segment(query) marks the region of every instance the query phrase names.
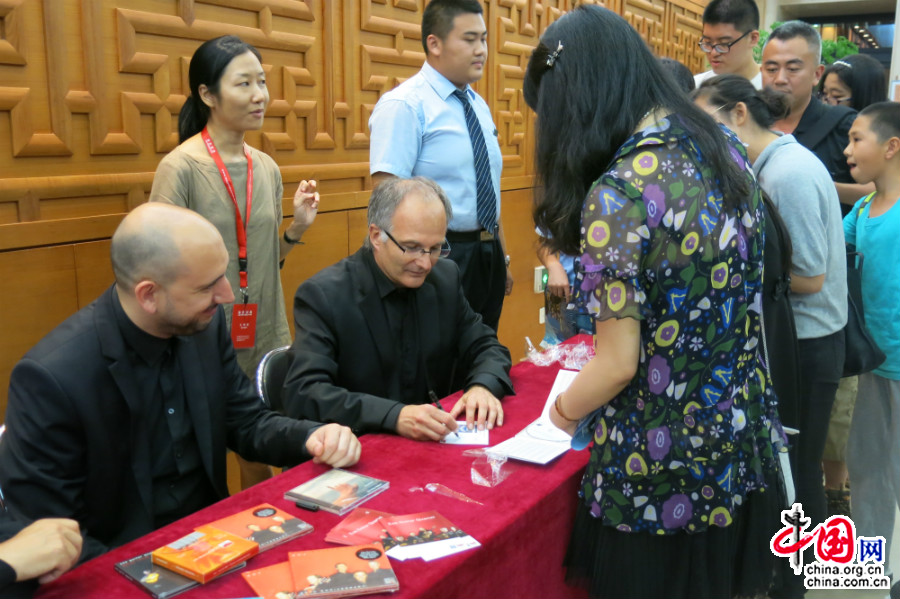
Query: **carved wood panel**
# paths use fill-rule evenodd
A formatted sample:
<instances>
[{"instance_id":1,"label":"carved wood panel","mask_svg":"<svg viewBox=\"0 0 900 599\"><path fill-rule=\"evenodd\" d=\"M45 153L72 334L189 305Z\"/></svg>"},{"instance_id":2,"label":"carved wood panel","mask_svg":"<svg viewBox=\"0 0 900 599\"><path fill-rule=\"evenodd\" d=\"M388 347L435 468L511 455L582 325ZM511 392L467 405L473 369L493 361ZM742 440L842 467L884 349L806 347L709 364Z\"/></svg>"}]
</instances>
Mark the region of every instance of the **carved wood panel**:
<instances>
[{"instance_id":1,"label":"carved wood panel","mask_svg":"<svg viewBox=\"0 0 900 599\"><path fill-rule=\"evenodd\" d=\"M176 118L186 95L188 58L202 41L223 34L236 34L261 50L270 85L271 101L262 132L247 134L250 143L273 155L283 168L289 193L292 183L316 172L323 194L356 193L347 207L364 206L368 177L368 119L379 96L416 72L424 60L418 28L425 0L361 0L354 2L298 0L188 0L150 1L0 0L0 137L5 143L0 159L0 232L8 232L7 225L121 215L145 199L157 161L177 144ZM532 175L530 148L533 128L520 91L529 54L543 28L577 3L569 1L491 0L484 5L489 31L490 57L485 78L475 86L493 108L504 157L504 189L527 187ZM622 14L639 31L656 53L674 56L698 71L704 58L697 48L702 4L680 0L608 0L602 4ZM37 226L0 245L1 250L79 240L76 223L75 236L60 236L61 230Z\"/></svg>"}]
</instances>

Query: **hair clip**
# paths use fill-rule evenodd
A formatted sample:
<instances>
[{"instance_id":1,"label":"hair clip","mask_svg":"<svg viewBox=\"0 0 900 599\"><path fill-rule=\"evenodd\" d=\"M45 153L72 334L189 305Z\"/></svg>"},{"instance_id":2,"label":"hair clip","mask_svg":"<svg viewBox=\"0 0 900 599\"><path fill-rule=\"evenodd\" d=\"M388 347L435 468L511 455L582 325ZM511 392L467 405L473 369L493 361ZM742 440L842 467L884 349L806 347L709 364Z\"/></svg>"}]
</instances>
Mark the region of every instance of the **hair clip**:
<instances>
[{"instance_id":1,"label":"hair clip","mask_svg":"<svg viewBox=\"0 0 900 599\"><path fill-rule=\"evenodd\" d=\"M852 68L851 64L842 60L837 60L832 63L834 65L839 65L844 66L848 68Z\"/></svg>"},{"instance_id":2,"label":"hair clip","mask_svg":"<svg viewBox=\"0 0 900 599\"><path fill-rule=\"evenodd\" d=\"M549 54L546 60L546 65L551 68L553 67L560 53L563 49L563 43L559 40L558 45L556 50Z\"/></svg>"}]
</instances>

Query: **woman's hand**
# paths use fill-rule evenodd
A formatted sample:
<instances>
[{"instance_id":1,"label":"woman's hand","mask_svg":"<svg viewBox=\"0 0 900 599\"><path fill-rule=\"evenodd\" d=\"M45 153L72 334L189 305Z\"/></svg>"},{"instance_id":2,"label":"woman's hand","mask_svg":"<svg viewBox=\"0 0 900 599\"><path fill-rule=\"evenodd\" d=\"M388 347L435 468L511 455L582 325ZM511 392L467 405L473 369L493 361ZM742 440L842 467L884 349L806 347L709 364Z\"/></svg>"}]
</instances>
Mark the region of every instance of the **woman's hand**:
<instances>
[{"instance_id":1,"label":"woman's hand","mask_svg":"<svg viewBox=\"0 0 900 599\"><path fill-rule=\"evenodd\" d=\"M303 180L299 184L293 199L293 211L294 215L292 223L288 229L288 236L294 240L299 240L315 219L317 214L320 199L319 194L316 190L318 183L314 180Z\"/></svg>"}]
</instances>

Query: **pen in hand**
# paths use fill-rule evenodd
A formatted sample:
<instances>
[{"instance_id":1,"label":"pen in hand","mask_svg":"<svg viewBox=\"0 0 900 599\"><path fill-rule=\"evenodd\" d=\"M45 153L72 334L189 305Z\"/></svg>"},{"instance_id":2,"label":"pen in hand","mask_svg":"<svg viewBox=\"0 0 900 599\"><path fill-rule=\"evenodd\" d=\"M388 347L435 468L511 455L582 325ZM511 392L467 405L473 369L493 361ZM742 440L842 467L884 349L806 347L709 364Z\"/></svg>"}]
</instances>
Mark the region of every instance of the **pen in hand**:
<instances>
[{"instance_id":1,"label":"pen in hand","mask_svg":"<svg viewBox=\"0 0 900 599\"><path fill-rule=\"evenodd\" d=\"M440 403L434 391L428 390L428 395L431 402L435 407L442 411L445 411L443 407ZM457 438L459 438L458 432L452 430L452 434Z\"/></svg>"}]
</instances>

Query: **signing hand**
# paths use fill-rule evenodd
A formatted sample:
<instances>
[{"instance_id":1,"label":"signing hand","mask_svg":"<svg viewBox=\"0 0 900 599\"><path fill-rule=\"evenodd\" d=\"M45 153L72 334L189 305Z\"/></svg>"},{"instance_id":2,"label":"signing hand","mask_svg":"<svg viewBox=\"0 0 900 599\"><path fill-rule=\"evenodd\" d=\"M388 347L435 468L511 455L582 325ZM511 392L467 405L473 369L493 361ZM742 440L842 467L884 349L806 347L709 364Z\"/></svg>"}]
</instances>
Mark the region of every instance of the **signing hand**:
<instances>
[{"instance_id":1,"label":"signing hand","mask_svg":"<svg viewBox=\"0 0 900 599\"><path fill-rule=\"evenodd\" d=\"M478 430L491 429L495 426L503 426L503 411L500 401L486 388L480 385L473 385L458 401L448 414L454 419L465 410L467 427L472 430L477 423Z\"/></svg>"},{"instance_id":2,"label":"signing hand","mask_svg":"<svg viewBox=\"0 0 900 599\"><path fill-rule=\"evenodd\" d=\"M425 440L438 441L451 432L455 431L457 427L455 419L452 415L439 409L431 404L423 404L419 405L408 405L401 409L396 428L397 433L404 437L415 440Z\"/></svg>"},{"instance_id":3,"label":"signing hand","mask_svg":"<svg viewBox=\"0 0 900 599\"><path fill-rule=\"evenodd\" d=\"M41 584L54 580L72 567L81 555L82 539L77 521L66 519L48 519L36 520L10 539L0 544L0 559L6 562L16 571L16 581L24 581L38 577Z\"/></svg>"},{"instance_id":4,"label":"signing hand","mask_svg":"<svg viewBox=\"0 0 900 599\"><path fill-rule=\"evenodd\" d=\"M313 457L314 463L322 463L334 467L341 467L350 466L358 462L361 452L361 447L358 439L348 427L332 423L316 428L308 437L306 443L306 449Z\"/></svg>"}]
</instances>

